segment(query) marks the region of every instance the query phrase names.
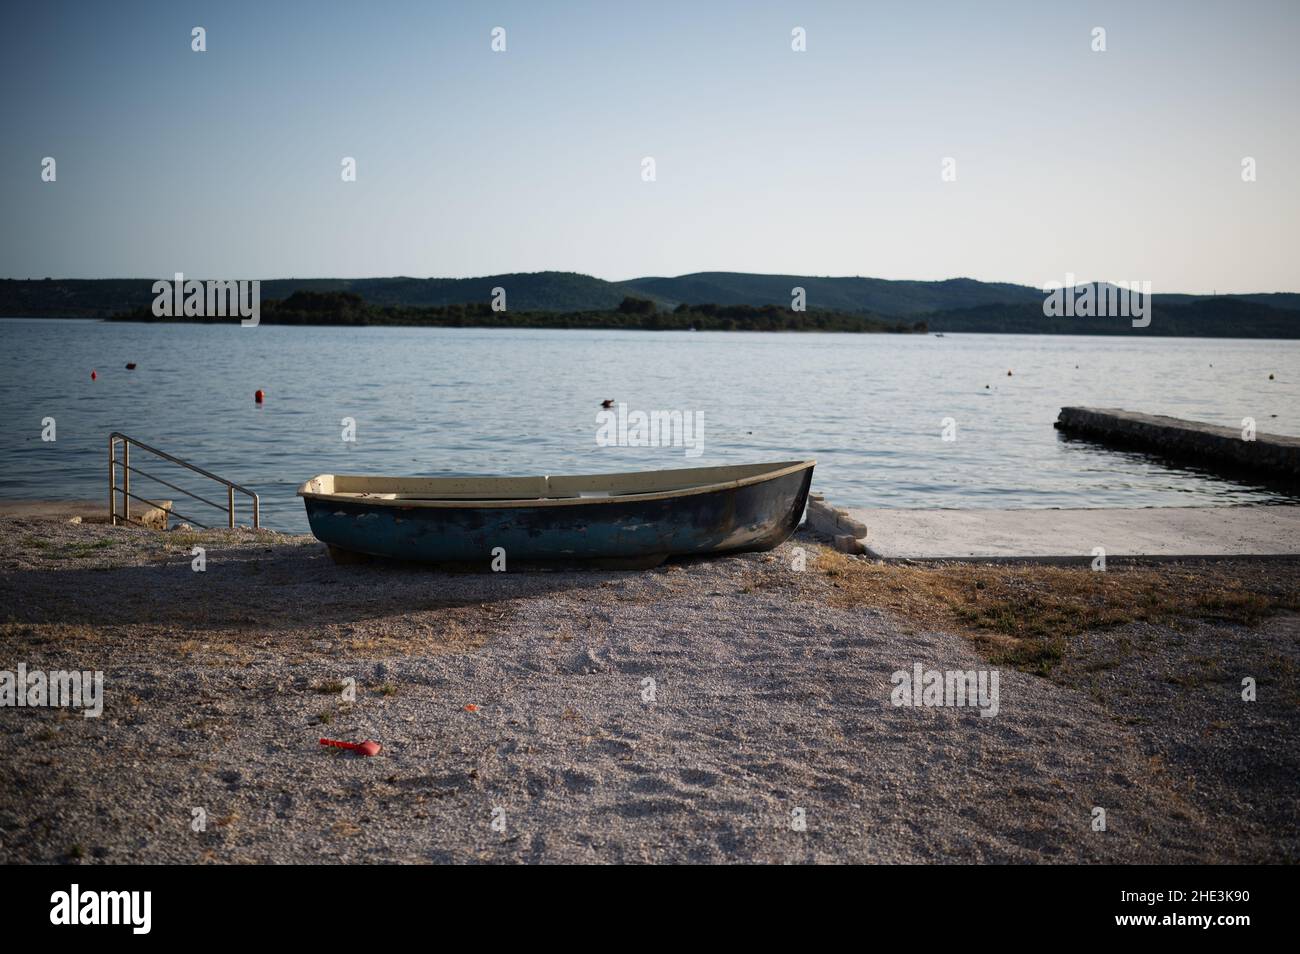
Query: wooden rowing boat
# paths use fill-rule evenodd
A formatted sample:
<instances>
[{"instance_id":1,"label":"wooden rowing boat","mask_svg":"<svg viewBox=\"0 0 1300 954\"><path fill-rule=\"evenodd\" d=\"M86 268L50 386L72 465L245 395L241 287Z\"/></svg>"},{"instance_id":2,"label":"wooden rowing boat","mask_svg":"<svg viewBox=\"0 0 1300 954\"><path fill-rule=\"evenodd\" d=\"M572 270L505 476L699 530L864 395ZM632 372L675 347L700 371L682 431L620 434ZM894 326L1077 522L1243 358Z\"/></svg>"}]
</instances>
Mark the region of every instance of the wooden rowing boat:
<instances>
[{"instance_id":1,"label":"wooden rowing boat","mask_svg":"<svg viewBox=\"0 0 1300 954\"><path fill-rule=\"evenodd\" d=\"M786 540L798 525L805 507L815 461L804 461L597 475L516 477L460 477L440 478L318 475L298 488L313 532L338 560L354 554L439 563L490 564L499 549L506 561L598 561L607 565L652 566L669 556L768 550Z\"/></svg>"}]
</instances>

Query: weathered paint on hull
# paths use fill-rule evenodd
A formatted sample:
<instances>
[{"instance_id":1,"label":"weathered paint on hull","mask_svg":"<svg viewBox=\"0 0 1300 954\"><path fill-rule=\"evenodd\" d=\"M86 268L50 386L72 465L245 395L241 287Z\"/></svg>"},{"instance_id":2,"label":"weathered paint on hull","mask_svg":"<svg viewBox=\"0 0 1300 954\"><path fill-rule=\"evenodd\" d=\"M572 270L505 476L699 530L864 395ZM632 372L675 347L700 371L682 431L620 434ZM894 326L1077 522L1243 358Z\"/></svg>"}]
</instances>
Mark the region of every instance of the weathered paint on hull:
<instances>
[{"instance_id":1,"label":"weathered paint on hull","mask_svg":"<svg viewBox=\"0 0 1300 954\"><path fill-rule=\"evenodd\" d=\"M344 550L397 559L444 563L489 562L495 547L503 548L509 561L595 560L765 550L777 546L793 533L803 513L812 477L811 466L795 473L739 487L654 500L619 502L616 498L577 506L466 507L446 508L385 506L304 498L312 533L321 541Z\"/></svg>"}]
</instances>

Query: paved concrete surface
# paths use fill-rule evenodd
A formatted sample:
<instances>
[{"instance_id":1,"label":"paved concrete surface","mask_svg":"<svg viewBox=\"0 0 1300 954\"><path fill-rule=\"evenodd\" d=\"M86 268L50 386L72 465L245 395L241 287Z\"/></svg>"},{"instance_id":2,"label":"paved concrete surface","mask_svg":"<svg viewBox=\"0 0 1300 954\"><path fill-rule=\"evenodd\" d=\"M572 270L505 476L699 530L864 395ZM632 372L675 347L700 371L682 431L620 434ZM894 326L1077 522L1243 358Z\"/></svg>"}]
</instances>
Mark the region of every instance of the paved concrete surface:
<instances>
[{"instance_id":1,"label":"paved concrete surface","mask_svg":"<svg viewBox=\"0 0 1300 954\"><path fill-rule=\"evenodd\" d=\"M84 522L101 523L108 523L108 504L106 498L94 501L42 500L0 500L0 516L33 519L70 519L80 516ZM133 508L143 508L139 502L133 502Z\"/></svg>"},{"instance_id":2,"label":"paved concrete surface","mask_svg":"<svg viewBox=\"0 0 1300 954\"><path fill-rule=\"evenodd\" d=\"M1092 559L1094 547L1103 547L1108 558L1202 558L1300 555L1300 505L1117 509L1072 509L964 510L848 509L849 516L867 525L865 544L868 555L883 559L958 560L982 559L1056 562Z\"/></svg>"}]
</instances>

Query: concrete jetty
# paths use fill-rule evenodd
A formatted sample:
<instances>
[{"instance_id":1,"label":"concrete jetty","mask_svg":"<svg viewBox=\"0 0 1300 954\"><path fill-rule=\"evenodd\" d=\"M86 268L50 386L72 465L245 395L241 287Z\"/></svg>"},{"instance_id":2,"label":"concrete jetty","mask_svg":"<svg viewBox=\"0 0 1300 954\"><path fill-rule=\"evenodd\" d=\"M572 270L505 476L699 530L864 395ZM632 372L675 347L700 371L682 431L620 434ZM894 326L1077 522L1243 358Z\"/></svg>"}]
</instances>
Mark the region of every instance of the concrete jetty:
<instances>
[{"instance_id":1,"label":"concrete jetty","mask_svg":"<svg viewBox=\"0 0 1300 954\"><path fill-rule=\"evenodd\" d=\"M839 534L854 533L861 550L871 557L885 560L1011 562L1089 565L1103 551L1108 561L1255 559L1300 558L1300 506L1248 505L1244 506L1083 509L954 510L852 509L840 512ZM823 524L819 532L830 534L833 529ZM862 527L860 537L849 526Z\"/></svg>"},{"instance_id":2,"label":"concrete jetty","mask_svg":"<svg viewBox=\"0 0 1300 954\"><path fill-rule=\"evenodd\" d=\"M1246 426L1232 428L1160 415L1152 415L1115 408L1066 407L1061 409L1055 427L1065 433L1112 445L1143 450L1207 467L1249 472L1290 483L1300 481L1300 438L1256 432Z\"/></svg>"}]
</instances>

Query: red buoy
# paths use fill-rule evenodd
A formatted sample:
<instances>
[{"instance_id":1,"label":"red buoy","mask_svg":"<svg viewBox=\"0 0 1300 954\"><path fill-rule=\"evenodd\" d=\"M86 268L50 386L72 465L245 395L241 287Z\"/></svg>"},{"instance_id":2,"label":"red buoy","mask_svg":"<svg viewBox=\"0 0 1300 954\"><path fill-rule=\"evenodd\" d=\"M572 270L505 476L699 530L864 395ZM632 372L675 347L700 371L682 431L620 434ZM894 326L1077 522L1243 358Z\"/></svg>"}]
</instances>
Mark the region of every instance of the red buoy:
<instances>
[{"instance_id":1,"label":"red buoy","mask_svg":"<svg viewBox=\"0 0 1300 954\"><path fill-rule=\"evenodd\" d=\"M264 399L264 394L263 390L259 389L255 393L255 402L259 404L263 403Z\"/></svg>"},{"instance_id":2,"label":"red buoy","mask_svg":"<svg viewBox=\"0 0 1300 954\"><path fill-rule=\"evenodd\" d=\"M92 381L97 379L97 375L96 371L92 369L91 375L90 376Z\"/></svg>"}]
</instances>

